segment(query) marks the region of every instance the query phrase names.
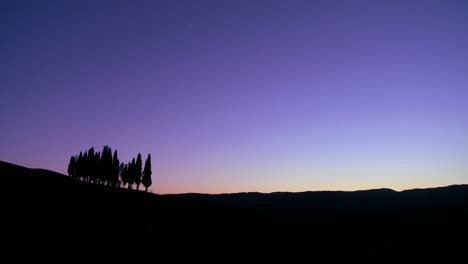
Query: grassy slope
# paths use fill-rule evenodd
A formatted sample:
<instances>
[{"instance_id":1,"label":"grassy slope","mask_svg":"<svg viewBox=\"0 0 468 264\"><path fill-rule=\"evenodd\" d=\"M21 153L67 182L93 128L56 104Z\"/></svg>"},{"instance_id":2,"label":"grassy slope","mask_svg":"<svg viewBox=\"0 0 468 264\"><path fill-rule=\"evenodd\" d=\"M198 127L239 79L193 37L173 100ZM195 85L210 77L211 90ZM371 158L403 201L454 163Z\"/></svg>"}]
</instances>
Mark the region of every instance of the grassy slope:
<instances>
[{"instance_id":1,"label":"grassy slope","mask_svg":"<svg viewBox=\"0 0 468 264\"><path fill-rule=\"evenodd\" d=\"M463 252L467 246L468 224L468 186L463 185L441 188L396 192L387 189L355 192L318 192L261 194L251 193L224 195L187 194L181 195L157 195L123 189L117 189L80 182L57 173L39 169L29 169L0 161L0 173L4 186L2 193L3 229L9 250L26 250L49 256L57 252L130 256L137 255L161 256L165 255L171 258L209 256L221 253L226 256L266 256L279 255L312 257L319 255L330 257L356 256L363 257L394 257L411 255L418 256L457 254ZM462 242L457 242L456 238L463 238Z\"/></svg>"}]
</instances>

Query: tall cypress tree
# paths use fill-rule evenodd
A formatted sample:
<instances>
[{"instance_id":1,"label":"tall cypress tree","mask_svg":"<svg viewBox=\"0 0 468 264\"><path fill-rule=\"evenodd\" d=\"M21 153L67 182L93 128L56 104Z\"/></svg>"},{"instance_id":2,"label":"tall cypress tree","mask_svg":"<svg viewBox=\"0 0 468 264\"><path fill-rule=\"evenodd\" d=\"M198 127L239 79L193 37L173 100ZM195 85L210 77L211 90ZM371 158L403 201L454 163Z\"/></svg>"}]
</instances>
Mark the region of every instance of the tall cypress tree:
<instances>
[{"instance_id":1,"label":"tall cypress tree","mask_svg":"<svg viewBox=\"0 0 468 264\"><path fill-rule=\"evenodd\" d=\"M102 180L102 176L101 163L101 154L100 152L96 152L95 155L95 159L94 163L95 169L95 173L94 177L95 183L96 183L100 184Z\"/></svg>"},{"instance_id":2,"label":"tall cypress tree","mask_svg":"<svg viewBox=\"0 0 468 264\"><path fill-rule=\"evenodd\" d=\"M83 155L81 151L80 153L77 160L76 172L76 176L78 179L82 179L81 178L83 174Z\"/></svg>"},{"instance_id":3,"label":"tall cypress tree","mask_svg":"<svg viewBox=\"0 0 468 264\"><path fill-rule=\"evenodd\" d=\"M95 165L95 156L94 149L92 146L88 151L88 158L87 162L88 166L88 182L94 181L95 171L96 170Z\"/></svg>"},{"instance_id":4,"label":"tall cypress tree","mask_svg":"<svg viewBox=\"0 0 468 264\"><path fill-rule=\"evenodd\" d=\"M82 174L83 181L87 181L89 173L89 161L87 152L85 149L83 156L83 176Z\"/></svg>"},{"instance_id":5,"label":"tall cypress tree","mask_svg":"<svg viewBox=\"0 0 468 264\"><path fill-rule=\"evenodd\" d=\"M129 161L127 168L128 168L127 173L128 185L128 189L132 189L133 185L135 181L134 176L135 159L134 157L130 163Z\"/></svg>"},{"instance_id":6,"label":"tall cypress tree","mask_svg":"<svg viewBox=\"0 0 468 264\"><path fill-rule=\"evenodd\" d=\"M76 164L75 157L73 156L71 156L68 167L68 170L67 171L69 176L73 178L75 177L75 172Z\"/></svg>"},{"instance_id":7,"label":"tall cypress tree","mask_svg":"<svg viewBox=\"0 0 468 264\"><path fill-rule=\"evenodd\" d=\"M112 168L113 170L112 161L112 152L110 147L106 145L106 146L103 147L103 149L101 157L101 166L103 181L103 183L107 185L111 185L112 179Z\"/></svg>"},{"instance_id":8,"label":"tall cypress tree","mask_svg":"<svg viewBox=\"0 0 468 264\"><path fill-rule=\"evenodd\" d=\"M125 164L122 162L121 161L119 169L120 181L121 182L123 187L125 188L126 183L126 179L124 174L125 172Z\"/></svg>"},{"instance_id":9,"label":"tall cypress tree","mask_svg":"<svg viewBox=\"0 0 468 264\"><path fill-rule=\"evenodd\" d=\"M115 150L113 155L112 164L112 181L111 181L113 186L117 186L119 179L119 168L120 164L117 153L117 150Z\"/></svg>"},{"instance_id":10,"label":"tall cypress tree","mask_svg":"<svg viewBox=\"0 0 468 264\"><path fill-rule=\"evenodd\" d=\"M142 184L143 184L145 188L145 192L147 192L148 187L152 185L152 180L151 176L152 172L151 167L151 156L149 153L148 156L145 162L145 163L142 180Z\"/></svg>"},{"instance_id":11,"label":"tall cypress tree","mask_svg":"<svg viewBox=\"0 0 468 264\"><path fill-rule=\"evenodd\" d=\"M142 154L138 153L137 160L136 159L135 176L135 183L137 186L137 190L139 190L139 185L141 184L142 170L142 160L141 155Z\"/></svg>"}]
</instances>

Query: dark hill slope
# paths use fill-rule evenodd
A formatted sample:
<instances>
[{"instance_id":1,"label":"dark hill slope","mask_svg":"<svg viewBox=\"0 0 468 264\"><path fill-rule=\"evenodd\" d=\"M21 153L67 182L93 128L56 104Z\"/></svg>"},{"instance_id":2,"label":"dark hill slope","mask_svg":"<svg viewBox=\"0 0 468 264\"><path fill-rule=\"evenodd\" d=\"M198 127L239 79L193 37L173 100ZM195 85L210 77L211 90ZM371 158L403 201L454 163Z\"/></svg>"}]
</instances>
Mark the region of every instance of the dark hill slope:
<instances>
[{"instance_id":1,"label":"dark hill slope","mask_svg":"<svg viewBox=\"0 0 468 264\"><path fill-rule=\"evenodd\" d=\"M146 247L154 247L156 251L166 252L167 248L189 244L206 232L205 228L211 227L211 223L215 224L219 217L225 214L232 214L231 210L226 210L217 205L212 205L206 202L193 200L182 197L157 195L140 191L109 187L79 181L55 172L41 169L29 169L0 161L0 176L3 180L3 189L1 193L2 231L4 241L15 250L29 249L37 254L53 255L59 252L74 252L79 249L80 254L116 254L122 251L139 252ZM156 247L155 245L163 246L166 250ZM145 240L153 241L148 244Z\"/></svg>"},{"instance_id":2,"label":"dark hill slope","mask_svg":"<svg viewBox=\"0 0 468 264\"><path fill-rule=\"evenodd\" d=\"M263 257L285 256L289 259L299 257L314 258L321 255L329 258L373 257L398 258L409 255L418 257L447 256L459 254L467 248L468 226L468 186L464 185L398 192L386 189L351 192L247 193L212 195L199 194L159 195L80 182L55 172L39 169L29 169L0 161L0 175L3 186L1 199L2 221L2 238L7 246L7 252L34 252L35 256L53 257L59 252L74 256L134 257L145 256L151 259L166 256L172 259L189 258L209 258L221 254L231 258L252 256ZM20 253L14 257L28 256Z\"/></svg>"}]
</instances>

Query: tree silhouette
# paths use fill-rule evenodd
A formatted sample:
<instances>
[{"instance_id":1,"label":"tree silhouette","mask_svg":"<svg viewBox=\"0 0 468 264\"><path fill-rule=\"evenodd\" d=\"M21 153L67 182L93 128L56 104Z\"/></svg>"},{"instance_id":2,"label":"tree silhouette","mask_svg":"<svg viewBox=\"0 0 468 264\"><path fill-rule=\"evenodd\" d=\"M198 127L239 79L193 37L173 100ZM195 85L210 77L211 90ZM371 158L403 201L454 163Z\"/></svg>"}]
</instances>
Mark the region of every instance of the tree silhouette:
<instances>
[{"instance_id":1,"label":"tree silhouette","mask_svg":"<svg viewBox=\"0 0 468 264\"><path fill-rule=\"evenodd\" d=\"M81 179L83 172L83 155L81 151L77 159L76 173L76 177L77 179Z\"/></svg>"},{"instance_id":2,"label":"tree silhouette","mask_svg":"<svg viewBox=\"0 0 468 264\"><path fill-rule=\"evenodd\" d=\"M69 176L74 178L75 176L76 163L75 158L74 156L71 156L68 167L68 170L67 171Z\"/></svg>"},{"instance_id":3,"label":"tree silhouette","mask_svg":"<svg viewBox=\"0 0 468 264\"><path fill-rule=\"evenodd\" d=\"M82 167L82 179L85 181L87 181L89 173L89 161L87 151L84 151L83 158Z\"/></svg>"},{"instance_id":4,"label":"tree silhouette","mask_svg":"<svg viewBox=\"0 0 468 264\"><path fill-rule=\"evenodd\" d=\"M125 171L125 164L122 162L121 161L119 168L120 181L123 187L125 188L126 183L126 179L124 175Z\"/></svg>"},{"instance_id":5,"label":"tree silhouette","mask_svg":"<svg viewBox=\"0 0 468 264\"><path fill-rule=\"evenodd\" d=\"M112 179L112 152L110 147L106 145L103 148L101 159L101 175L103 184L107 185L111 185Z\"/></svg>"},{"instance_id":6,"label":"tree silhouette","mask_svg":"<svg viewBox=\"0 0 468 264\"><path fill-rule=\"evenodd\" d=\"M95 183L100 184L101 182L102 177L101 160L101 154L100 152L96 152L95 154L94 169L94 177L93 175L94 181Z\"/></svg>"},{"instance_id":7,"label":"tree silhouette","mask_svg":"<svg viewBox=\"0 0 468 264\"><path fill-rule=\"evenodd\" d=\"M87 160L88 174L87 181L89 182L94 181L95 171L95 156L94 149L92 146L88 151Z\"/></svg>"},{"instance_id":8,"label":"tree silhouette","mask_svg":"<svg viewBox=\"0 0 468 264\"><path fill-rule=\"evenodd\" d=\"M99 172L99 166L100 154L99 152L95 152L93 155L92 164L92 168L90 176L91 176L91 182L96 183L98 182ZM93 150L94 152L94 149Z\"/></svg>"},{"instance_id":9,"label":"tree silhouette","mask_svg":"<svg viewBox=\"0 0 468 264\"><path fill-rule=\"evenodd\" d=\"M135 183L137 186L137 188L135 189L139 190L139 185L141 184L142 170L142 160L141 155L142 154L138 153L137 160L136 159L135 176Z\"/></svg>"},{"instance_id":10,"label":"tree silhouette","mask_svg":"<svg viewBox=\"0 0 468 264\"><path fill-rule=\"evenodd\" d=\"M129 161L128 168L128 188L131 189L132 189L132 187L135 182L135 170L136 164L135 159L134 157L130 163Z\"/></svg>"},{"instance_id":11,"label":"tree silhouette","mask_svg":"<svg viewBox=\"0 0 468 264\"><path fill-rule=\"evenodd\" d=\"M145 188L145 192L147 192L148 186L149 188L152 184L151 173L152 175L151 164L151 156L149 153L148 156L145 162L145 163L142 180L142 184L143 184Z\"/></svg>"},{"instance_id":12,"label":"tree silhouette","mask_svg":"<svg viewBox=\"0 0 468 264\"><path fill-rule=\"evenodd\" d=\"M120 164L117 153L117 150L115 150L113 155L112 164L112 173L111 182L113 186L118 186L119 182L119 166Z\"/></svg>"}]
</instances>

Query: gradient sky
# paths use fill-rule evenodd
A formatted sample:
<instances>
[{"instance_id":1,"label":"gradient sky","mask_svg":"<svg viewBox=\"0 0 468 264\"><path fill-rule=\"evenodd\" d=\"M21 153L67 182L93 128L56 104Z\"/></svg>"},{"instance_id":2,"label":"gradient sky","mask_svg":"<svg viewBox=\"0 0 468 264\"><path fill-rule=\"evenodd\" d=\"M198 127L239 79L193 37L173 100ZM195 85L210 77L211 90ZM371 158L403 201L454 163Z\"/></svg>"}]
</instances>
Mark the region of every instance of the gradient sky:
<instances>
[{"instance_id":1,"label":"gradient sky","mask_svg":"<svg viewBox=\"0 0 468 264\"><path fill-rule=\"evenodd\" d=\"M70 155L93 146L99 150L106 144L118 149L121 161L127 161L141 152L144 158L150 152L153 159L153 191L160 193L202 192L209 193L260 191L349 190L388 187L396 190L468 183L468 1L434 1L347 1L193 0L141 1L39 1L5 0L0 2L0 159L30 167L40 167L65 173Z\"/></svg>"}]
</instances>

